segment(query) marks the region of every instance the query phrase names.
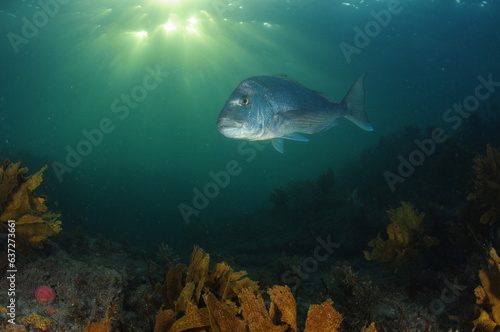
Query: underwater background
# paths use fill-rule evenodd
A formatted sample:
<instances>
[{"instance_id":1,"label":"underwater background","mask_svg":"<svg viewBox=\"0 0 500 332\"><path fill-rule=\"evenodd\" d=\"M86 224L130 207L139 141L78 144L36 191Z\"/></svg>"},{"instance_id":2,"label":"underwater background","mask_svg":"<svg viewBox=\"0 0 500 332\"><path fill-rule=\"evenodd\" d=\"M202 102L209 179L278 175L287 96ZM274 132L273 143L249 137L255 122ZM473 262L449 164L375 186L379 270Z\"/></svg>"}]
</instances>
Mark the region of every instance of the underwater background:
<instances>
[{"instance_id":1,"label":"underwater background","mask_svg":"<svg viewBox=\"0 0 500 332\"><path fill-rule=\"evenodd\" d=\"M436 269L449 264L450 241L445 223L453 221L472 189L474 157L485 154L487 144L500 148L498 91L500 87L500 44L499 3L488 0L356 1L296 0L51 0L4 0L0 5L0 159L19 160L33 173L48 164L39 192L47 196L49 209L61 213L62 232L53 239L62 246L78 234L127 243L150 253L163 243L186 258L197 244L213 255L231 256L238 268L268 266L271 256L296 255L306 257L315 249L319 235L339 244L337 257L358 262L356 267L371 269L378 264L363 259L368 241L384 231L388 221L386 210L398 208L401 201L409 201L426 214L426 232L439 239L443 248L428 256L426 264ZM227 98L242 80L257 75L285 74L311 89L328 93L340 102L356 79L365 72L365 110L375 131L365 132L346 120L327 132L308 136L309 142L286 141L283 155L264 142L252 143L226 138L217 131L216 119ZM238 175L228 174L228 165L237 165ZM467 247L456 260L467 259ZM416 141L431 144L423 148Z\"/></svg>"}]
</instances>

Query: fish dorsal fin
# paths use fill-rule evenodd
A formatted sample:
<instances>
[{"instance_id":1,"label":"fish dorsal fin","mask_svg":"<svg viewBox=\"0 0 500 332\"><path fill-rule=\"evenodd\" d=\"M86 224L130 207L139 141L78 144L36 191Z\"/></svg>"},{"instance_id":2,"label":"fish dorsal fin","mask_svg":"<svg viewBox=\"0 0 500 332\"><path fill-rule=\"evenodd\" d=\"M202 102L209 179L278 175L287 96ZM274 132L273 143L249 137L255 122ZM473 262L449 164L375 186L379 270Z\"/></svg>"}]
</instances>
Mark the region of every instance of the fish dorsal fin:
<instances>
[{"instance_id":1,"label":"fish dorsal fin","mask_svg":"<svg viewBox=\"0 0 500 332\"><path fill-rule=\"evenodd\" d=\"M298 85L304 87L306 87L299 82L289 77L285 74L280 74L282 73L273 75L275 77L283 79Z\"/></svg>"},{"instance_id":2,"label":"fish dorsal fin","mask_svg":"<svg viewBox=\"0 0 500 332\"><path fill-rule=\"evenodd\" d=\"M323 92L313 91L321 97L325 99L330 102L335 103L335 101L332 96L328 93Z\"/></svg>"},{"instance_id":3,"label":"fish dorsal fin","mask_svg":"<svg viewBox=\"0 0 500 332\"><path fill-rule=\"evenodd\" d=\"M280 78L288 81L305 88L315 93L321 97L325 99L330 102L334 103L335 102L333 98L330 94L309 89L299 82L289 77L285 74L275 74L274 77Z\"/></svg>"}]
</instances>

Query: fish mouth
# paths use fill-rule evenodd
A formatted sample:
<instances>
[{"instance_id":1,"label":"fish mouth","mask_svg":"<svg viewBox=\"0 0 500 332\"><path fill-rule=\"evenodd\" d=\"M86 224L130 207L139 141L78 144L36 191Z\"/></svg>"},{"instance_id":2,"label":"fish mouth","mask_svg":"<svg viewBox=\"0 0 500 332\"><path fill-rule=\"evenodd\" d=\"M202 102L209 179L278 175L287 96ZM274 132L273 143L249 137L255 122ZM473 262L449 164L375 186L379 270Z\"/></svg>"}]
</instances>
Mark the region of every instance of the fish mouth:
<instances>
[{"instance_id":1,"label":"fish mouth","mask_svg":"<svg viewBox=\"0 0 500 332\"><path fill-rule=\"evenodd\" d=\"M228 118L219 118L217 122L217 124L219 131L221 131L240 128L244 125L243 124L234 120L232 120Z\"/></svg>"},{"instance_id":2,"label":"fish mouth","mask_svg":"<svg viewBox=\"0 0 500 332\"><path fill-rule=\"evenodd\" d=\"M227 137L232 138L241 138L242 132L242 128L244 127L244 123L240 122L227 118L219 118L217 122L218 130L221 134Z\"/></svg>"}]
</instances>

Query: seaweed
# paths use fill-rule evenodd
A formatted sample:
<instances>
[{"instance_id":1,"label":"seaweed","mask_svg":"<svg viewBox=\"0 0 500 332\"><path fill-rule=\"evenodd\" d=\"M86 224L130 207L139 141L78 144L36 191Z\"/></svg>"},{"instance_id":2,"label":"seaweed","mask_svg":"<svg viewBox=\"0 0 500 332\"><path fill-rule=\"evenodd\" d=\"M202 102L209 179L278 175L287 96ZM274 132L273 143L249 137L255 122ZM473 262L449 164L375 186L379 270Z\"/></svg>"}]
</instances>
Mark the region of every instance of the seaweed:
<instances>
[{"instance_id":1,"label":"seaweed","mask_svg":"<svg viewBox=\"0 0 500 332\"><path fill-rule=\"evenodd\" d=\"M21 166L21 162L12 163L5 159L0 166L0 230L5 231L12 228L10 225L15 225L15 231L16 243L21 246L35 248L41 247L43 241L61 231L61 221L58 220L61 214L49 211L45 204L47 199L43 196L38 196L34 194L34 190L43 182L42 173L48 167L46 165L36 173L30 176L26 175L28 169ZM8 222L15 219L15 223Z\"/></svg>"},{"instance_id":2,"label":"seaweed","mask_svg":"<svg viewBox=\"0 0 500 332\"><path fill-rule=\"evenodd\" d=\"M114 305L107 310L104 318L97 322L92 322L83 327L82 331L85 332L108 332L112 331L112 322L113 316L116 310L117 304L115 303Z\"/></svg>"},{"instance_id":3,"label":"seaweed","mask_svg":"<svg viewBox=\"0 0 500 332\"><path fill-rule=\"evenodd\" d=\"M480 156L475 158L473 167L476 177L474 181L474 187L475 191L468 196L468 200L477 204L480 211L479 223L484 224L493 225L498 223L500 219L500 152L488 144L486 150L486 156Z\"/></svg>"},{"instance_id":4,"label":"seaweed","mask_svg":"<svg viewBox=\"0 0 500 332\"><path fill-rule=\"evenodd\" d=\"M195 247L191 256L190 264L185 274L186 265L178 264L170 269L163 285L157 285L157 290L162 294L164 302L156 317L155 332L180 332L192 330L210 332L294 332L298 331L296 302L288 286L275 286L264 292L260 290L258 284L246 277L246 271L235 272L224 262L218 264L210 271L209 267L210 257L199 248ZM329 299L320 305L311 305L306 322L305 332L336 332L343 320L342 315L333 308L333 301ZM270 300L269 308L266 307L263 296L268 296Z\"/></svg>"},{"instance_id":5,"label":"seaweed","mask_svg":"<svg viewBox=\"0 0 500 332\"><path fill-rule=\"evenodd\" d=\"M495 249L493 247L490 251L490 256L487 267L479 271L479 278L481 282L481 286L476 287L474 291L476 298L476 311L479 315L473 323L475 327L474 331L489 332L497 331L500 327L500 259Z\"/></svg>"},{"instance_id":6,"label":"seaweed","mask_svg":"<svg viewBox=\"0 0 500 332\"><path fill-rule=\"evenodd\" d=\"M37 331L48 331L54 325L54 321L50 318L43 316L40 315L36 313L31 313L33 314L30 314L20 318L19 322L26 326L30 327L36 330Z\"/></svg>"},{"instance_id":7,"label":"seaweed","mask_svg":"<svg viewBox=\"0 0 500 332\"><path fill-rule=\"evenodd\" d=\"M353 271L351 265L346 262L341 262L332 268L330 280L336 295L338 302L344 310L347 326L354 330L359 330L364 326L374 321L375 313L382 303L383 296L380 290L371 280L360 278L357 273Z\"/></svg>"},{"instance_id":8,"label":"seaweed","mask_svg":"<svg viewBox=\"0 0 500 332\"><path fill-rule=\"evenodd\" d=\"M387 211L391 222L387 227L388 240L384 240L378 235L368 243L369 247L373 248L371 252L364 251L364 257L368 260L374 260L382 263L391 271L396 272L401 268L407 272L412 281L413 275L410 267L419 261L420 251L424 248L439 244L439 239L424 234L422 223L425 214L417 211L412 204L403 201L398 209L392 209Z\"/></svg>"}]
</instances>

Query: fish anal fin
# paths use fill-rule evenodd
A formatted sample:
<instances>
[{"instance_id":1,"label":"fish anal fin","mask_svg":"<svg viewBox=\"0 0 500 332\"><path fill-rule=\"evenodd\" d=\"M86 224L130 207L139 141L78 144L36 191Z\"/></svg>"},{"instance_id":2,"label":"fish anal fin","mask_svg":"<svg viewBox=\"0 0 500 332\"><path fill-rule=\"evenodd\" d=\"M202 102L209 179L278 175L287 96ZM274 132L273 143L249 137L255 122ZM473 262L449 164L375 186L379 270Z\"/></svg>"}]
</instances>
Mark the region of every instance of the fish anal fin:
<instances>
[{"instance_id":1,"label":"fish anal fin","mask_svg":"<svg viewBox=\"0 0 500 332\"><path fill-rule=\"evenodd\" d=\"M327 125L323 130L317 132L320 133L318 132L323 132L328 130L336 126L337 126L340 121L340 119L336 119L334 120Z\"/></svg>"},{"instance_id":2,"label":"fish anal fin","mask_svg":"<svg viewBox=\"0 0 500 332\"><path fill-rule=\"evenodd\" d=\"M299 134L295 133L292 133L282 136L282 138L292 140L304 142L309 142L309 139L306 138Z\"/></svg>"}]
</instances>

